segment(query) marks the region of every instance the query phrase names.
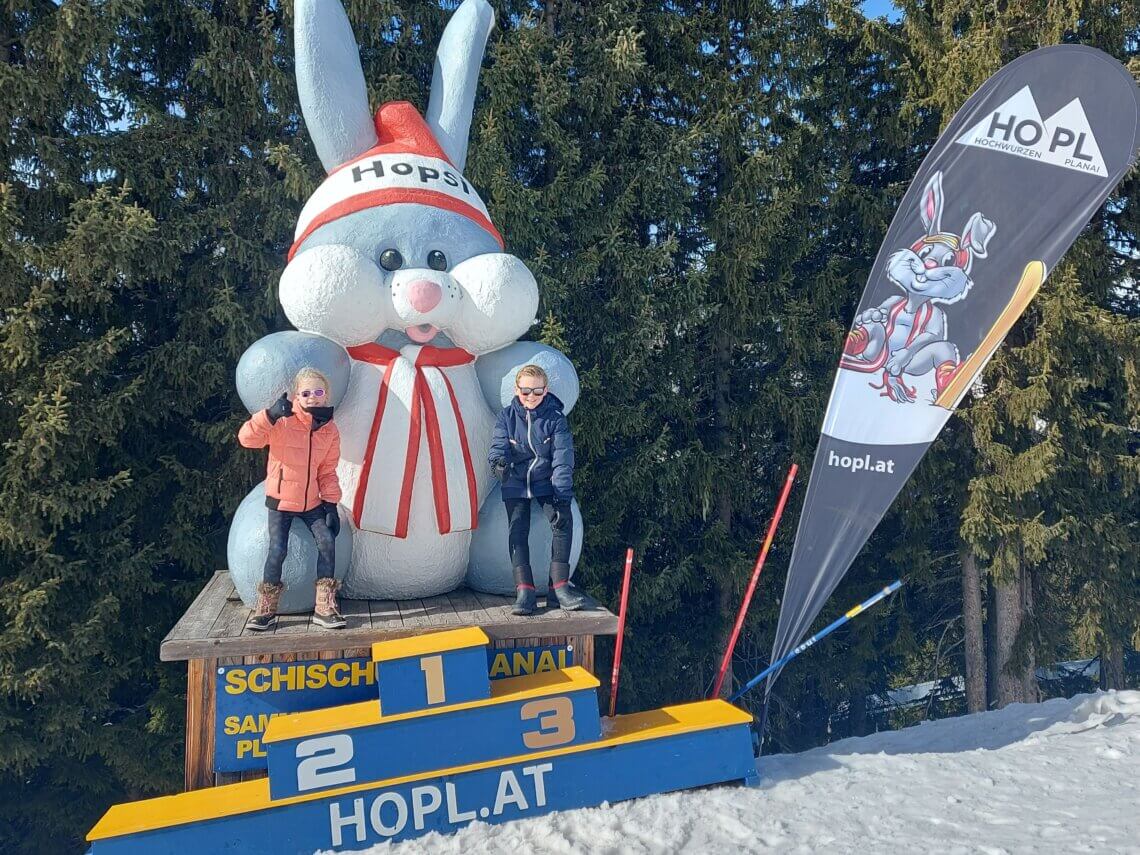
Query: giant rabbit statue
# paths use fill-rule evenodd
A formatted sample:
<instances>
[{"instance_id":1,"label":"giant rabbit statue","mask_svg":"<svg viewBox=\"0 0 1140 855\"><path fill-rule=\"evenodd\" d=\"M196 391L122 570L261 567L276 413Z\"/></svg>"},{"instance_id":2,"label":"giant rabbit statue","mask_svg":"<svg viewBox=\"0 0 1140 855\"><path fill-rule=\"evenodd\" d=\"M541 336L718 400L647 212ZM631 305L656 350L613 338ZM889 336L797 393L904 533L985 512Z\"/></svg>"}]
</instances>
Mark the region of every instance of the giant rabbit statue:
<instances>
[{"instance_id":1,"label":"giant rabbit statue","mask_svg":"<svg viewBox=\"0 0 1140 855\"><path fill-rule=\"evenodd\" d=\"M426 117L408 102L389 102L372 114L352 28L338 0L297 0L295 10L296 79L305 122L327 175L302 209L279 289L280 302L296 331L276 332L257 341L243 354L236 371L239 396L251 413L267 407L285 391L299 368L312 365L327 376L342 440L338 474L343 491L336 574L345 597L359 599L408 599L442 594L464 583L489 593L513 593L504 508L486 460L496 413L511 398L515 371L525 363L540 364L568 413L577 400L580 382L566 356L538 343L517 341L535 322L538 300L537 281L521 260L508 254L483 202L463 174L480 63L495 17L486 0L466 0L452 16L439 44ZM236 590L247 604L253 603L268 545L264 485L259 483L236 509L229 534L228 560ZM293 525L283 577L286 588L279 610L288 613L311 609L315 579L315 545L307 528ZM550 551L550 527L538 524L536 502L533 550ZM572 566L580 555L582 523L576 503Z\"/></svg>"}]
</instances>

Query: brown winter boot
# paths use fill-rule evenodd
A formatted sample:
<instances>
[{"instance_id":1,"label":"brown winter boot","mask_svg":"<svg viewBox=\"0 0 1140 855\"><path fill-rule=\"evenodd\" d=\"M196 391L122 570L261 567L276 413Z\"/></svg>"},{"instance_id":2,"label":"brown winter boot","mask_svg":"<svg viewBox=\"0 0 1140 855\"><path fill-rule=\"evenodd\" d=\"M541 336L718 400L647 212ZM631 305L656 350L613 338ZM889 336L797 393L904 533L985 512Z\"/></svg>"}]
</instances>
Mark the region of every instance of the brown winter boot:
<instances>
[{"instance_id":1,"label":"brown winter boot","mask_svg":"<svg viewBox=\"0 0 1140 855\"><path fill-rule=\"evenodd\" d=\"M340 584L333 578L319 578L316 583L316 595L313 622L322 627L330 629L340 629L345 627L346 622L339 612L336 594Z\"/></svg>"},{"instance_id":2,"label":"brown winter boot","mask_svg":"<svg viewBox=\"0 0 1140 855\"><path fill-rule=\"evenodd\" d=\"M247 620L244 628L257 632L262 632L275 626L277 619L277 612L280 596L283 590L283 584L262 582L257 585L257 597L254 610Z\"/></svg>"}]
</instances>

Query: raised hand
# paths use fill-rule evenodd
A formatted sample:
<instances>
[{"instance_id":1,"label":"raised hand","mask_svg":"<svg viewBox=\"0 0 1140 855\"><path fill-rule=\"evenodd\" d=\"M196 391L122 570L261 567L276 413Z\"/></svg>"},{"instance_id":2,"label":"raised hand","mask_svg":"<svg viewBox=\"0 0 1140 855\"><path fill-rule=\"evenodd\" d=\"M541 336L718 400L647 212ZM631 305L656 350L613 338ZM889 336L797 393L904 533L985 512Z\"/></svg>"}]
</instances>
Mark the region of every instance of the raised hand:
<instances>
[{"instance_id":1,"label":"raised hand","mask_svg":"<svg viewBox=\"0 0 1140 855\"><path fill-rule=\"evenodd\" d=\"M272 425L280 418L291 416L293 413L292 404L289 400L287 394L283 393L266 411L267 417Z\"/></svg>"}]
</instances>

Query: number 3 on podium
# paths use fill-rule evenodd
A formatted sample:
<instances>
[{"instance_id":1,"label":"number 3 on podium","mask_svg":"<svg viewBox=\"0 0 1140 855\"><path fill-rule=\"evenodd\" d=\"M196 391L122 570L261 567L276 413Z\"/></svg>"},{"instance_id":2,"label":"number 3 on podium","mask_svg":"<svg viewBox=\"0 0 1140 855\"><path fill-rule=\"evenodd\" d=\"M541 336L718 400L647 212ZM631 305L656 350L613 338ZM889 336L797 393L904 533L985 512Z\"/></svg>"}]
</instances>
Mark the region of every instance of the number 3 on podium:
<instances>
[{"instance_id":1,"label":"number 3 on podium","mask_svg":"<svg viewBox=\"0 0 1140 855\"><path fill-rule=\"evenodd\" d=\"M527 748L536 749L563 745L573 740L576 732L573 716L574 710L570 697L561 696L530 701L521 707L520 716L523 721L538 719L539 729L523 733L523 743Z\"/></svg>"}]
</instances>

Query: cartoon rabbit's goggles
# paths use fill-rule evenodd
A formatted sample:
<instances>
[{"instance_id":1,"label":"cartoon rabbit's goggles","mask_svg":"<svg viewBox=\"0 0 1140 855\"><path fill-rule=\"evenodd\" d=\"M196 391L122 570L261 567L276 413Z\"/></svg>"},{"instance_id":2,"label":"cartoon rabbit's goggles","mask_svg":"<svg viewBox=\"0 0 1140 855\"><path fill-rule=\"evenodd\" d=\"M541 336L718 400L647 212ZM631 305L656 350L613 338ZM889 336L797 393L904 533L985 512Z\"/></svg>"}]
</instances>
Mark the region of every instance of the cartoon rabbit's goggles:
<instances>
[{"instance_id":1,"label":"cartoon rabbit's goggles","mask_svg":"<svg viewBox=\"0 0 1140 855\"><path fill-rule=\"evenodd\" d=\"M925 236L916 241L911 247L912 252L918 253L924 246L933 245L942 245L952 249L955 253L954 266L965 269L970 259L970 252L968 248L961 248L959 236L947 233L939 233Z\"/></svg>"}]
</instances>

